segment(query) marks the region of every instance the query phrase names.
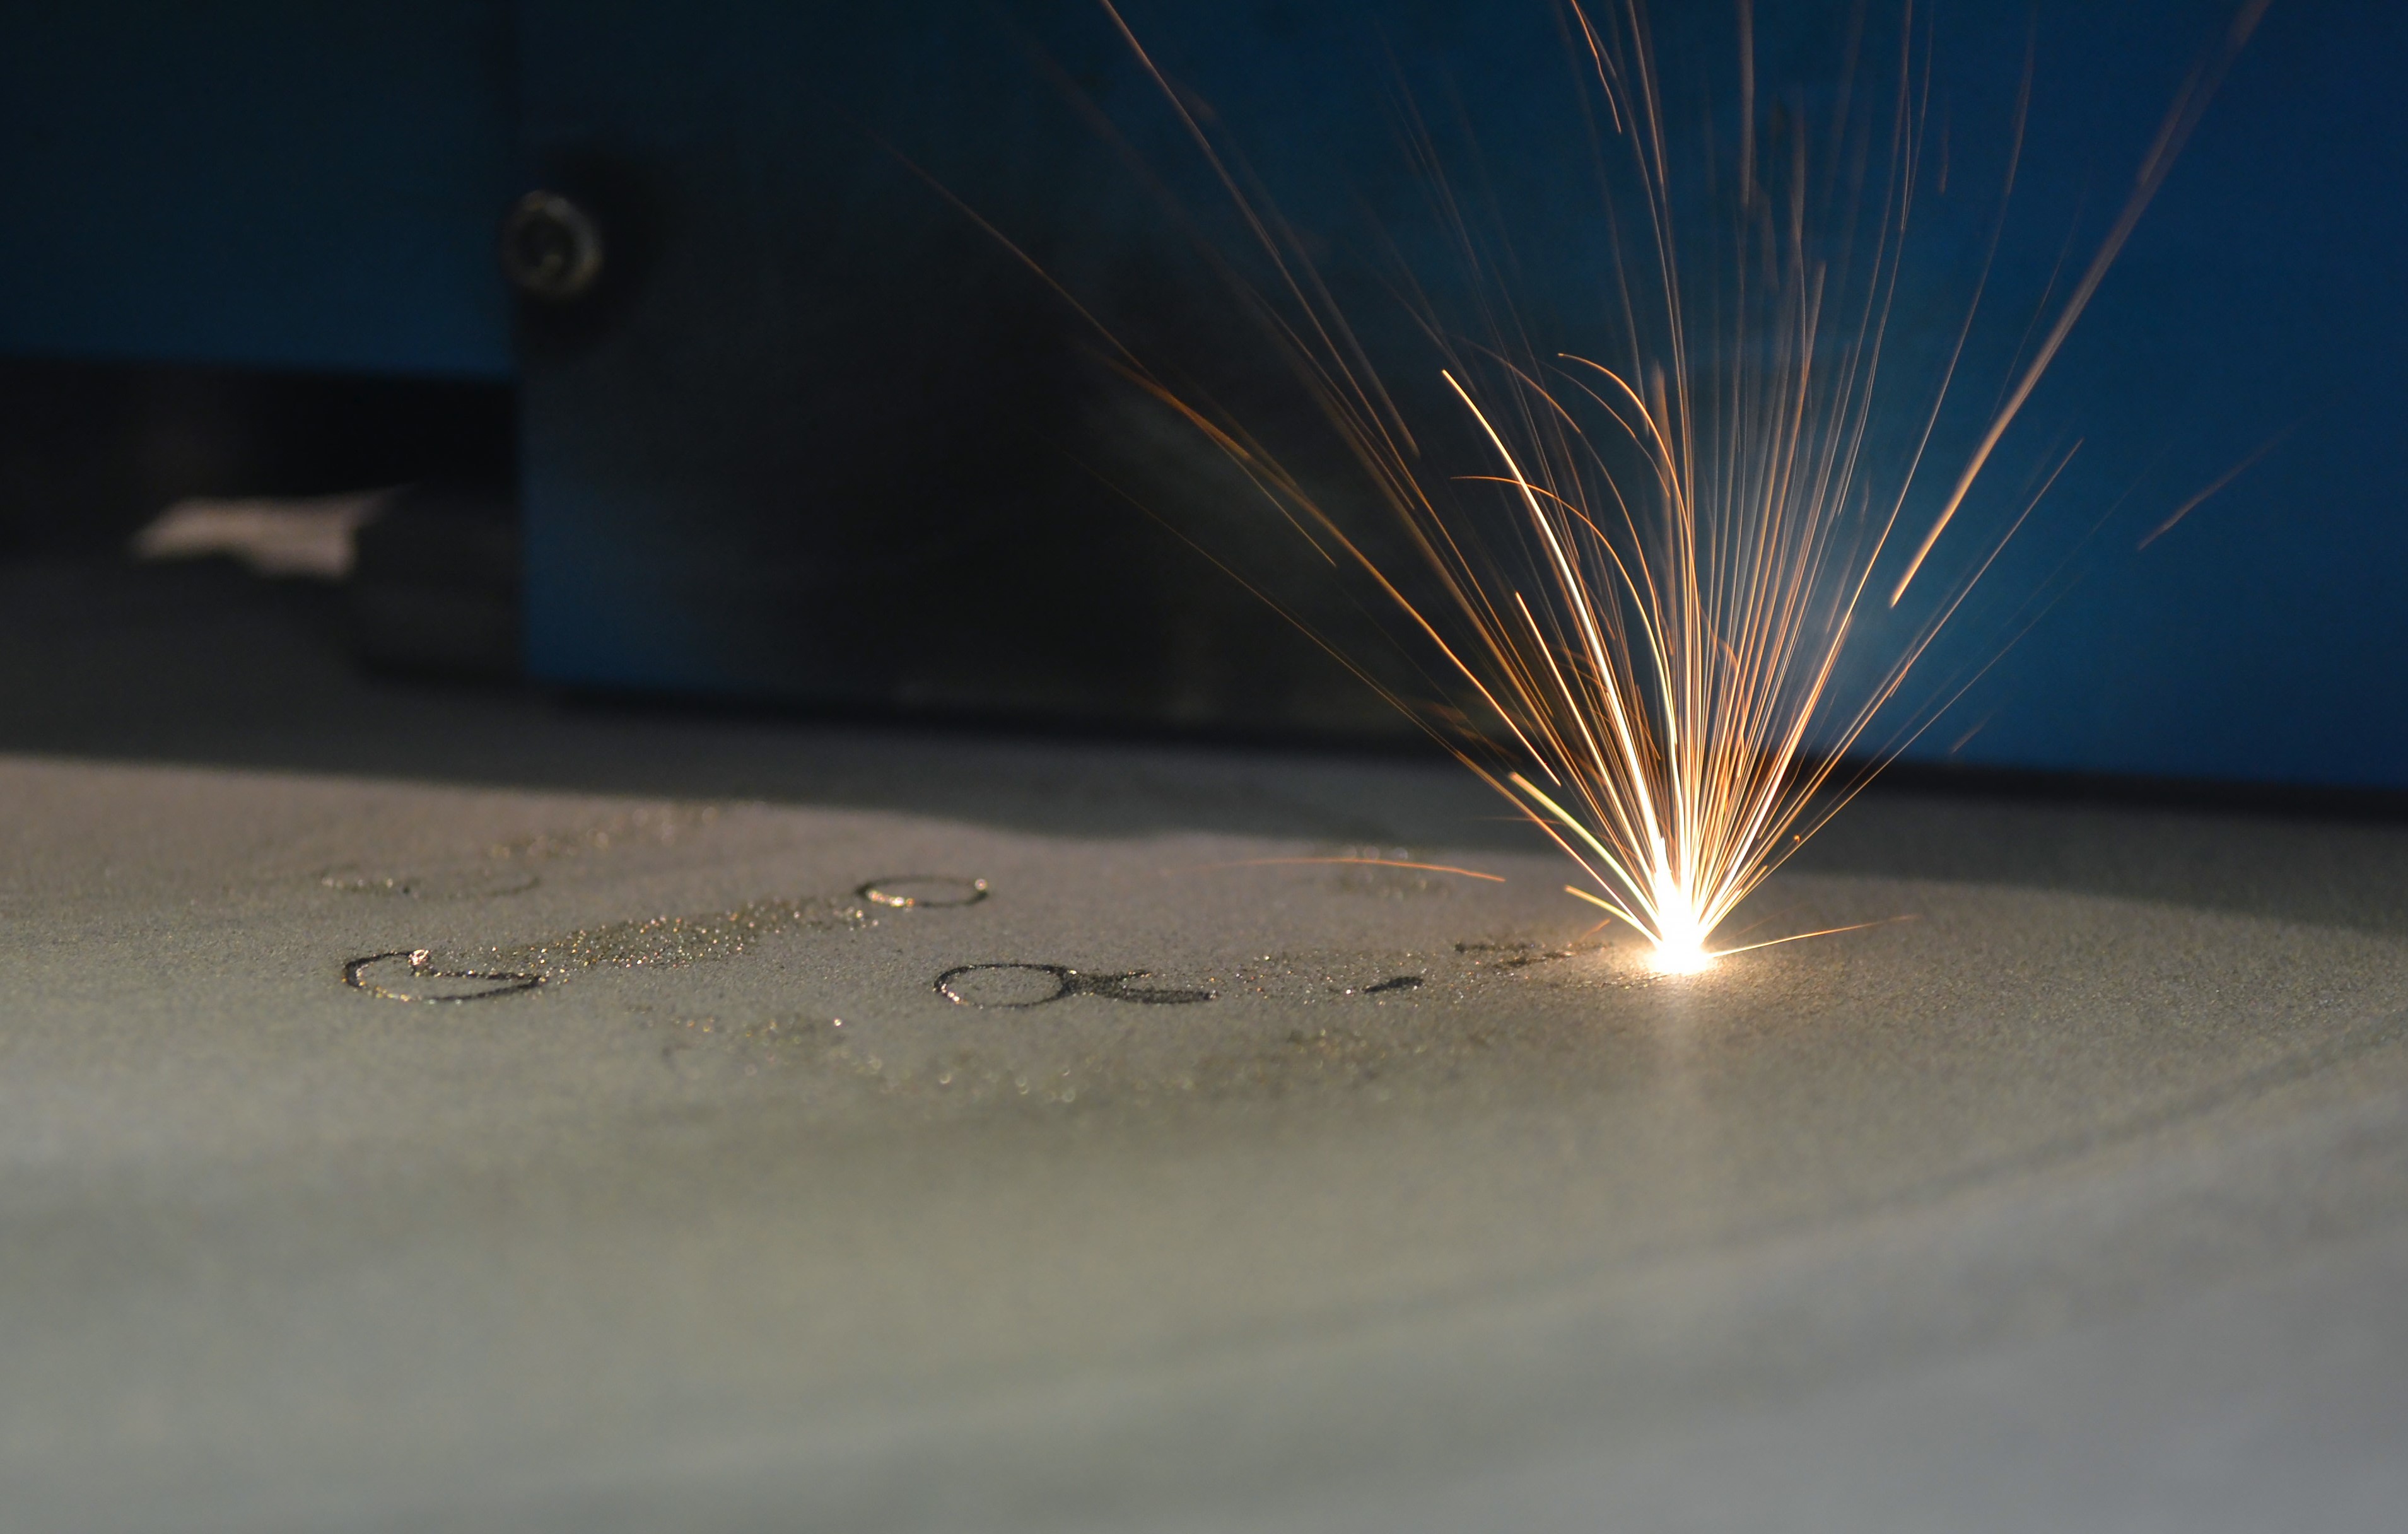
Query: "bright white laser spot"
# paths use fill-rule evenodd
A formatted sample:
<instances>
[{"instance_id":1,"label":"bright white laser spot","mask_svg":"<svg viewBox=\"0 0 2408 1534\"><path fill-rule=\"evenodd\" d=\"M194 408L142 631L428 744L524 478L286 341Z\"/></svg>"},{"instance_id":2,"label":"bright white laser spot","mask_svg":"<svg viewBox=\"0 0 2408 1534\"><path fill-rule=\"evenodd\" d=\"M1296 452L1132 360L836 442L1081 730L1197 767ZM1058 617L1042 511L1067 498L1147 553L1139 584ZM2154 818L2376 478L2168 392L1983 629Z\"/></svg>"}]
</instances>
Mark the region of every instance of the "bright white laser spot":
<instances>
[{"instance_id":1,"label":"bright white laser spot","mask_svg":"<svg viewBox=\"0 0 2408 1534\"><path fill-rule=\"evenodd\" d=\"M1713 967L1716 956L1707 952L1700 944L1691 943L1661 943L1655 948L1651 961L1658 974L1682 975L1698 973Z\"/></svg>"}]
</instances>

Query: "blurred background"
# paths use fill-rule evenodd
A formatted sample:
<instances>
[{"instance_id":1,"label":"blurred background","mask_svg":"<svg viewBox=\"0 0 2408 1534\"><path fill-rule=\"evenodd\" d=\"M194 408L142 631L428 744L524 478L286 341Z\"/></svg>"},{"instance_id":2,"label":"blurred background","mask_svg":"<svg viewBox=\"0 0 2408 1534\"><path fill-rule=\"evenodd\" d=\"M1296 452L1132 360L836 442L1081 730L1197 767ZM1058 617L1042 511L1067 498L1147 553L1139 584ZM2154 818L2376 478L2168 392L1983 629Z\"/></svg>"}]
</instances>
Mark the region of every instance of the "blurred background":
<instances>
[{"instance_id":1,"label":"blurred background","mask_svg":"<svg viewBox=\"0 0 2408 1534\"><path fill-rule=\"evenodd\" d=\"M938 0L904 7L540 0L89 0L71 7L7 0L0 16L0 624L9 652L0 738L20 750L138 750L187 721L306 716L364 675L406 682L1059 729L1411 746L1412 727L1183 542L1261 551L1274 595L1313 609L1312 570L1198 448L1098 366L1092 333L965 210L1010 236L1125 336L1280 437L1283 365L1245 323L1207 252L1233 249L1226 208L1109 19L1091 0ZM2308 791L2408 788L2408 142L2394 104L2408 65L2408 9L2384 0L2277 0L2016 431L1968 519L2011 514L2026 468L2079 437L2076 462L1932 661L1935 679L1980 676L1908 756L1935 768ZM1561 8L1550 2L1131 4L1127 20L1260 178L1411 393L1430 383L1376 261L1444 244L1398 126L1416 109L1532 317L1576 350L1605 332L1592 135ZM1899 308L1911 344L1950 333L1997 204L2010 106L2029 46L2033 122L1969 372L1963 438L2120 206L2170 101L2234 10L2209 0L1959 6L1930 32L1936 140L1951 169ZM1800 80L1808 116L1839 90L1852 7L1764 0L1755 7L1764 75ZM1728 13L1709 5L1658 17L1666 60L1710 85L1727 65Z\"/></svg>"}]
</instances>

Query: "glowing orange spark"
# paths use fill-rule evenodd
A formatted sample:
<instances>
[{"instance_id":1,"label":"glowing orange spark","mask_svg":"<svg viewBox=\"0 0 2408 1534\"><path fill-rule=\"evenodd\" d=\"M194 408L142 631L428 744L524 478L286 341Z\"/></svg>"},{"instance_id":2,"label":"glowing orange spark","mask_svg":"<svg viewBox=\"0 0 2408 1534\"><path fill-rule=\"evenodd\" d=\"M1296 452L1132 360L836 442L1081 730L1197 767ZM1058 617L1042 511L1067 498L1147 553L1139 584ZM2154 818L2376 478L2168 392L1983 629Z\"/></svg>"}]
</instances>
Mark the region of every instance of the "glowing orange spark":
<instances>
[{"instance_id":1,"label":"glowing orange spark","mask_svg":"<svg viewBox=\"0 0 2408 1534\"><path fill-rule=\"evenodd\" d=\"M2141 170L2127 204L2014 392L1997 415L1890 596L1890 605L1895 607L1946 528L2005 432L2057 354L2165 179L2178 152L2200 120L2223 76L2262 18L2272 0L2246 0L2211 62L2195 70L2179 93Z\"/></svg>"},{"instance_id":2,"label":"glowing orange spark","mask_svg":"<svg viewBox=\"0 0 2408 1534\"><path fill-rule=\"evenodd\" d=\"M2138 542L2136 550L2144 550L2173 528L2193 510L2225 488L2262 459L2290 433L2287 428L2264 443L2183 503L2167 518Z\"/></svg>"},{"instance_id":3,"label":"glowing orange spark","mask_svg":"<svg viewBox=\"0 0 2408 1534\"><path fill-rule=\"evenodd\" d=\"M1505 882L1501 876L1456 867L1385 859L1352 857L1291 857L1250 859L1202 865L1182 871L1207 871L1228 868L1292 865L1360 865L1446 873L1498 882Z\"/></svg>"}]
</instances>

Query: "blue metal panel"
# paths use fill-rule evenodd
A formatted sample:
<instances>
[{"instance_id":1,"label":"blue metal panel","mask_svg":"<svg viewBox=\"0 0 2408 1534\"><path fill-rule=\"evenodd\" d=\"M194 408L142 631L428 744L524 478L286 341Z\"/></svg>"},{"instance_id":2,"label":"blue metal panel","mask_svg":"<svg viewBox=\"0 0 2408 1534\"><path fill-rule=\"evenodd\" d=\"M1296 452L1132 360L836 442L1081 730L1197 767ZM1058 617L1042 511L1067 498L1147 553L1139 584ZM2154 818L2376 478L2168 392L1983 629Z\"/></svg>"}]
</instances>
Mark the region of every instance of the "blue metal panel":
<instances>
[{"instance_id":1,"label":"blue metal panel","mask_svg":"<svg viewBox=\"0 0 2408 1534\"><path fill-rule=\"evenodd\" d=\"M1041 294L877 146L882 136L1033 244L1067 277L1177 344L1216 325L1245 340L1159 208L1056 93L1040 57L1098 98L1195 208L1212 200L1097 11L1078 0L1019 7L605 6L526 0L523 58L502 0L94 4L0 7L0 351L500 378L511 370L509 309L492 258L496 218L526 166L628 199L613 255L624 292L588 327L537 326L529 366L532 646L539 672L580 682L805 697L923 697L1258 724L1360 726L1319 682L1273 706L1246 674L1243 606L1226 607L1047 468L1097 407ZM1931 660L1934 679L1992 666L1913 754L2008 767L2364 785L2408 785L2408 147L2390 93L2408 70L2408 9L2372 0L2277 5L2008 447L2027 457L2078 434L2086 444L2050 503ZM1554 112L1558 44L1548 7L1433 2L1362 12L1343 6L1131 7L1162 56L1215 105L1284 202L1338 248L1377 221L1408 250L1435 248L1379 105L1387 56L1422 85L1445 76L1492 151L1484 172L1518 222L1525 297L1578 341L1599 247L1581 167ZM2041 8L2040 107L1997 291L2035 294L2071 229L2094 234L2193 49L2228 7L2207 0ZM2018 5L1951 14L1953 83L1971 103L2013 76L2028 15ZM959 627L916 620L927 654L851 638L924 579L971 603ZM1044 559L1116 563L1121 576L1016 597L997 534ZM1760 3L1767 68L1845 7ZM2263 459L2144 551L2134 547L2172 509L2271 440ZM1012 666L946 673L939 649L1003 651L1052 625ZM1969 529L1997 517L2021 480L2002 473L1968 507ZM1211 686L1178 674L1202 645L1232 647ZM1975 356L2001 366L2022 333L2006 312ZM1710 45L1720 7L1658 8Z\"/></svg>"},{"instance_id":2,"label":"blue metal panel","mask_svg":"<svg viewBox=\"0 0 2408 1534\"><path fill-rule=\"evenodd\" d=\"M620 197L640 272L591 333L542 341L527 357L532 659L556 680L811 697L1038 698L1047 677L1070 710L1309 728L1332 695L1317 686L1279 696L1280 664L1221 655L1224 681L1187 715L1165 678L1196 658L1179 617L1217 577L1112 541L1111 515L1041 459L1125 452L1132 432L1066 364L1071 328L1017 268L879 147L899 145L1112 314L1241 380L1245 329L1137 180L1058 94L1048 67L1092 95L1208 222L1212 195L1096 10L1082 3L798 8L738 0L667 9L527 0L527 146L538 166ZM2378 0L2278 4L1965 516L1968 538L2009 513L2027 465L2078 435L2085 450L1927 669L1933 681L1973 672L2015 640L1913 754L2011 767L2338 784L2408 786L2408 516L2402 515L2408 146L2390 96L2408 70L2408 9ZM1374 222L1408 250L1437 248L1383 111L1391 64L1483 134L1485 176L1515 222L1522 296L1578 346L1596 334L1599 233L1579 142L1561 111L1562 47L1549 6L1427 2L1392 7L1129 5L1160 56L1214 107L1275 192L1342 268ZM2062 251L2095 244L2184 71L2233 8L2216 0L2040 7L2037 110L1989 315L1969 361L1982 400L2005 374ZM1930 211L1961 252L1976 245L1987 204L1967 189L2003 157L1995 130L2023 56L2030 10L1962 7L1943 18L1942 91L1963 109L1956 193ZM1758 3L1769 75L1787 47L1838 26L1848 6ZM1940 336L1966 288L1962 265L1905 298L1909 329ZM2143 552L2141 537L2198 490L2281 432L2262 461ZM1722 7L1656 7L1671 47L1715 47ZM1154 460L1149 495L1177 501L1175 456ZM934 577L948 560L988 572L987 590ZM1012 552L1052 528L1063 538L1032 566ZM1907 511L1928 517L1945 482Z\"/></svg>"},{"instance_id":3,"label":"blue metal panel","mask_svg":"<svg viewBox=\"0 0 2408 1534\"><path fill-rule=\"evenodd\" d=\"M828 701L882 701L1293 727L1312 723L1261 679L1313 677L1316 697L1354 704L1358 691L1292 643L1236 586L1211 580L1068 455L1095 441L1096 375L1061 305L881 146L897 147L1066 260L1077 280L1128 272L1156 256L1175 270L1178 248L1098 139L1044 81L1006 14L974 0L902 8L789 7L725 0L678 8L530 0L521 9L528 157L537 176L595 208L610 251L599 292L576 310L527 313L523 365L529 663L552 681ZM1131 67L1089 5L1054 3L1021 12L1058 60L1125 78ZM1216 691L1176 660L1181 645L1224 656L1273 645L1283 663L1227 667L1251 682ZM1212 296L1194 264L1150 291Z\"/></svg>"},{"instance_id":4,"label":"blue metal panel","mask_svg":"<svg viewBox=\"0 0 2408 1534\"><path fill-rule=\"evenodd\" d=\"M0 19L0 351L475 377L505 377L510 368L509 303L494 257L498 221L514 189L512 61L508 13L499 0L216 0L207 5L166 0L9 0Z\"/></svg>"},{"instance_id":5,"label":"blue metal panel","mask_svg":"<svg viewBox=\"0 0 2408 1534\"><path fill-rule=\"evenodd\" d=\"M2010 551L1956 638L1934 657L1942 668L1977 666L2029 621L2028 595L2046 610L1913 754L2007 767L2345 786L2408 787L2408 135L2401 125L2397 83L2408 66L2408 7L2372 0L2275 4L2020 427L2027 443L2076 435L2086 443L2027 546ZM2133 92L2132 52L2105 48L2085 56L2042 56L2065 85L2160 110L2166 91ZM2138 547L2167 516L2262 448L2265 455L2144 549ZM2042 145L2042 170L2078 191L2079 145ZM2122 195L2121 166L2093 152L2096 203Z\"/></svg>"}]
</instances>

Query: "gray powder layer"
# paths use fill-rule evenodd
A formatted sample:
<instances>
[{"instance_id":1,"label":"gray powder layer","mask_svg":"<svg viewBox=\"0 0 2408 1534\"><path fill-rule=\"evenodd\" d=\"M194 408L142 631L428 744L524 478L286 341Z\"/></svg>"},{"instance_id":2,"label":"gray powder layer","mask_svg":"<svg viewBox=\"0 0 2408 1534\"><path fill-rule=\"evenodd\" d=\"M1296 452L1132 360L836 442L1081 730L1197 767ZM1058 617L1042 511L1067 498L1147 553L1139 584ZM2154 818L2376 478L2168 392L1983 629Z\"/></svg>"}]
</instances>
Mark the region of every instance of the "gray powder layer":
<instances>
[{"instance_id":1,"label":"gray powder layer","mask_svg":"<svg viewBox=\"0 0 2408 1534\"><path fill-rule=\"evenodd\" d=\"M1853 926L1668 978L1562 890L1568 867L1485 830L1446 839L1454 782L1395 767L1162 756L1167 813L1125 813L1131 753L1061 748L1026 786L945 790L936 814L897 803L639 799L244 770L1 759L0 1527L202 1528L2378 1528L2408 1501L2408 972L2398 831L1896 800L1870 803L1748 904L1724 943Z\"/></svg>"}]
</instances>

